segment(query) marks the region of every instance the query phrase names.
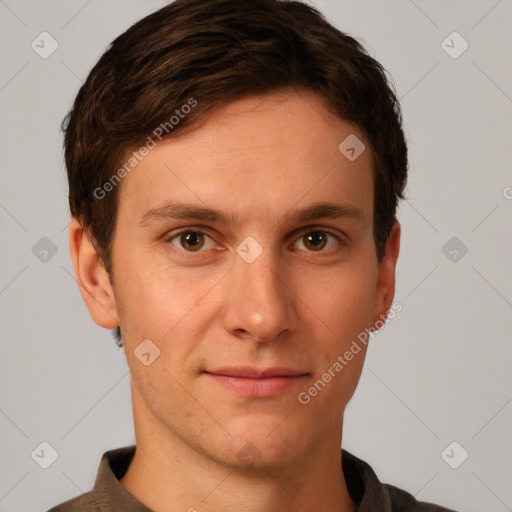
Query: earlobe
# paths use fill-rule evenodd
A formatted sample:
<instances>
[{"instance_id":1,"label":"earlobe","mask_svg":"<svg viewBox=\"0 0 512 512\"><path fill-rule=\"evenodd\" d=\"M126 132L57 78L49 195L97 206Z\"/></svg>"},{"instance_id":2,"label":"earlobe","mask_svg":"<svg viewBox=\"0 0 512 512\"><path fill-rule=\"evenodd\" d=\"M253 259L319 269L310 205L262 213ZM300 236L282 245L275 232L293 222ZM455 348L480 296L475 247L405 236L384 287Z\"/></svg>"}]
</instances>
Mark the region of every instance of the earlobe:
<instances>
[{"instance_id":1,"label":"earlobe","mask_svg":"<svg viewBox=\"0 0 512 512\"><path fill-rule=\"evenodd\" d=\"M74 268L75 276L82 297L94 322L104 328L112 329L120 325L117 313L114 294L105 268L101 259L97 253L87 234L75 217L70 224L69 237L70 251Z\"/></svg>"},{"instance_id":2,"label":"earlobe","mask_svg":"<svg viewBox=\"0 0 512 512\"><path fill-rule=\"evenodd\" d=\"M375 294L374 309L371 326L374 326L378 320L382 321L386 317L389 310L391 308L395 292L395 270L400 248L401 226L396 220L389 234L385 249L385 254L379 263Z\"/></svg>"}]
</instances>

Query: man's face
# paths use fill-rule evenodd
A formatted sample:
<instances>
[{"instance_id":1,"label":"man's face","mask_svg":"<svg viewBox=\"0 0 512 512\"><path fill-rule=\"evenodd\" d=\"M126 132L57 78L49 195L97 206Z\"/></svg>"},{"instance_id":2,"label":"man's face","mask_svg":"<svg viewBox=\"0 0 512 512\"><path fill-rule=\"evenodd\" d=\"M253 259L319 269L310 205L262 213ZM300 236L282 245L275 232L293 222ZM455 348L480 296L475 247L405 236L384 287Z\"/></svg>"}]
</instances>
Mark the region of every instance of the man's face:
<instances>
[{"instance_id":1,"label":"man's face","mask_svg":"<svg viewBox=\"0 0 512 512\"><path fill-rule=\"evenodd\" d=\"M132 379L133 406L137 432L160 442L183 443L216 461L235 466L252 462L268 468L292 462L316 446L322 438L339 440L343 411L355 389L363 364L365 347L324 385L306 404L304 393L348 350L357 336L386 312L392 299L394 278L380 273L373 238L373 186L371 150L367 149L352 162L337 148L352 133L367 144L360 130L328 113L314 93L291 94L241 100L217 111L202 127L182 137L160 142L121 183L118 217L112 253L116 315L120 323ZM147 367L134 353L149 353L140 358L147 362L153 358L155 345L161 354ZM158 215L149 211L166 206Z\"/></svg>"}]
</instances>

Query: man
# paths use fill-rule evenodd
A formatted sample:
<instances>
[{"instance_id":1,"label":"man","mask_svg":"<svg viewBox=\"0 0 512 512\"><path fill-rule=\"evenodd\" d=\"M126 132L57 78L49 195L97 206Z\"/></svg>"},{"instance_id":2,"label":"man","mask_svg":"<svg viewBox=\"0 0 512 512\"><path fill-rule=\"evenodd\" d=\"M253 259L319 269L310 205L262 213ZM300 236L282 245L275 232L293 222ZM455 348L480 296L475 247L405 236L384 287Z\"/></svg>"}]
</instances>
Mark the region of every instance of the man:
<instances>
[{"instance_id":1,"label":"man","mask_svg":"<svg viewBox=\"0 0 512 512\"><path fill-rule=\"evenodd\" d=\"M407 155L398 102L381 66L353 39L332 27L317 11L303 3L274 0L178 0L135 24L113 42L84 83L64 124L71 213L70 246L78 286L95 323L116 331L130 367L136 445L104 453L94 489L51 510L55 512L98 511L325 511L444 511L438 506L418 503L409 493L381 483L367 464L341 449L343 413L360 377L371 329L377 331L398 307L393 301L401 230L395 214L406 183Z\"/></svg>"}]
</instances>

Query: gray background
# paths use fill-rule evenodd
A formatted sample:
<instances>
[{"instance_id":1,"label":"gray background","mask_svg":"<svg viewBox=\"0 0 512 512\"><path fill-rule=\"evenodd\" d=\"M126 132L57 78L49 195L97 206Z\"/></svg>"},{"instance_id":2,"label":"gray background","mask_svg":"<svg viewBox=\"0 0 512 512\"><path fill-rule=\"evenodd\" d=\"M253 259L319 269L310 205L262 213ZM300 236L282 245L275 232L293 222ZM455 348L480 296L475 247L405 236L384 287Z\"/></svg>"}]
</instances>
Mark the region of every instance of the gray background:
<instances>
[{"instance_id":1,"label":"gray background","mask_svg":"<svg viewBox=\"0 0 512 512\"><path fill-rule=\"evenodd\" d=\"M363 40L370 52L390 71L402 102L410 151L409 199L402 203L399 214L403 232L396 298L404 308L373 340L360 385L347 410L343 446L370 463L383 481L405 488L419 498L466 511L504 512L512 509L511 276L512 241L510 236L512 111L512 1L316 1L316 5L340 28ZM116 348L110 333L91 322L74 280L67 239L69 216L59 125L86 75L110 41L137 20L165 3L161 1L28 1L0 0L2 65L0 69L1 143L0 222L3 236L0 284L2 346L0 411L1 445L0 512L43 511L92 487L102 452L134 442L127 366L124 353ZM45 440L58 452L58 459L47 469L42 469L30 455ZM41 58L30 46L46 30L60 45L48 59ZM455 30L470 44L458 58L452 58L440 44ZM58 251L43 258L38 243L45 236ZM447 39L451 53L460 51L462 40ZM449 467L461 462L464 449L470 457L456 469ZM458 445L443 452L455 440Z\"/></svg>"}]
</instances>

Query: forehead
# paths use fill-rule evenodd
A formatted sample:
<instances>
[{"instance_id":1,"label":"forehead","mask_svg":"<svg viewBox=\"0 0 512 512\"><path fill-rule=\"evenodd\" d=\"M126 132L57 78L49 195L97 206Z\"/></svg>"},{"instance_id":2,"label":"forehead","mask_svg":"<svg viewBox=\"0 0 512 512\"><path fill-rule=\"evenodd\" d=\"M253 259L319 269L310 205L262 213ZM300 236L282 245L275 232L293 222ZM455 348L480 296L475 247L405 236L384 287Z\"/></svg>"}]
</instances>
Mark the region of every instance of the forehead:
<instances>
[{"instance_id":1,"label":"forehead","mask_svg":"<svg viewBox=\"0 0 512 512\"><path fill-rule=\"evenodd\" d=\"M373 175L371 154L364 136L356 126L331 114L324 106L320 98L312 92L277 94L240 100L218 109L198 128L183 135L159 141L122 181L119 200L119 219L126 218L133 223L149 209L170 200L196 203L248 219L258 213L270 222L295 206L303 208L309 204L321 201L340 202L357 206L371 219L373 205ZM359 140L368 147L354 160L349 159L340 149L346 147L345 141Z\"/></svg>"}]
</instances>

